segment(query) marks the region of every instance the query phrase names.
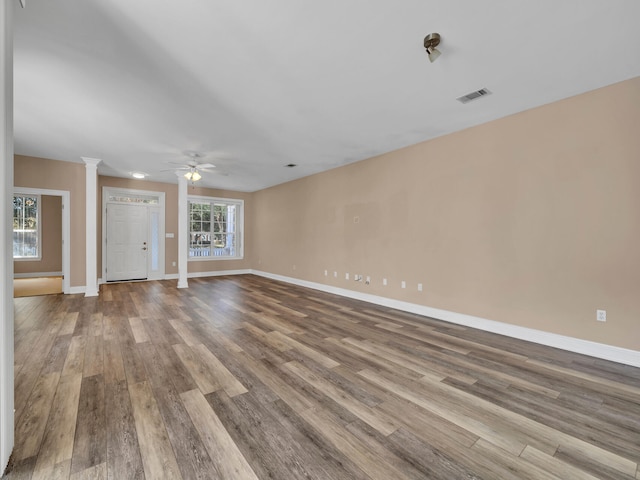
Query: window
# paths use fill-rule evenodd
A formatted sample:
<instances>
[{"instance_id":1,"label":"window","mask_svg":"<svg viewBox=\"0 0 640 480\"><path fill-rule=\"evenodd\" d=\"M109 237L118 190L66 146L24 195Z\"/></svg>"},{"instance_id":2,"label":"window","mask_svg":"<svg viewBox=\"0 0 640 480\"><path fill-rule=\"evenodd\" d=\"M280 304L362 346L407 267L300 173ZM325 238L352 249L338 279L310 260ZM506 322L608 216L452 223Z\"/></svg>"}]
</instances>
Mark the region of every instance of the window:
<instances>
[{"instance_id":1,"label":"window","mask_svg":"<svg viewBox=\"0 0 640 480\"><path fill-rule=\"evenodd\" d=\"M243 200L237 200L202 197L190 197L189 202L189 260L237 259L243 257L242 240L243 218Z\"/></svg>"},{"instance_id":2,"label":"window","mask_svg":"<svg viewBox=\"0 0 640 480\"><path fill-rule=\"evenodd\" d=\"M40 243L40 197L37 195L27 195L17 194L13 196L13 258L19 260L41 260Z\"/></svg>"}]
</instances>

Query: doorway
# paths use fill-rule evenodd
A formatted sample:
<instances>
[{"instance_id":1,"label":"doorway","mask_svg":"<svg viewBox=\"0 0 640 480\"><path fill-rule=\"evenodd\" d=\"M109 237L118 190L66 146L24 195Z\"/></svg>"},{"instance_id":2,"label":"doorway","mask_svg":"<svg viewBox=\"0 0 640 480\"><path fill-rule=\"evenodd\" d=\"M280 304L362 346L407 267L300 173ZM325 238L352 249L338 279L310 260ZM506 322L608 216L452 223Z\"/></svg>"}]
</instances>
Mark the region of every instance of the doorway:
<instances>
[{"instance_id":1,"label":"doorway","mask_svg":"<svg viewBox=\"0 0 640 480\"><path fill-rule=\"evenodd\" d=\"M107 187L103 187L103 219L102 278L107 282L155 279L164 279L164 192L155 192Z\"/></svg>"},{"instance_id":2,"label":"doorway","mask_svg":"<svg viewBox=\"0 0 640 480\"><path fill-rule=\"evenodd\" d=\"M58 270L60 260L54 260L55 268L38 261L40 266L30 270L30 273L15 273L14 278L43 277L58 277L58 283L61 276L61 293L67 294L71 293L70 280L70 191L22 187L16 186L13 194L27 195L44 199L48 198L52 201L43 205L50 205L52 210L43 209L46 216L61 215L61 226L59 223L51 232L48 227L45 232L40 232L40 240L45 253L52 246L54 256L61 248L61 271ZM45 292L44 294L54 292Z\"/></svg>"}]
</instances>

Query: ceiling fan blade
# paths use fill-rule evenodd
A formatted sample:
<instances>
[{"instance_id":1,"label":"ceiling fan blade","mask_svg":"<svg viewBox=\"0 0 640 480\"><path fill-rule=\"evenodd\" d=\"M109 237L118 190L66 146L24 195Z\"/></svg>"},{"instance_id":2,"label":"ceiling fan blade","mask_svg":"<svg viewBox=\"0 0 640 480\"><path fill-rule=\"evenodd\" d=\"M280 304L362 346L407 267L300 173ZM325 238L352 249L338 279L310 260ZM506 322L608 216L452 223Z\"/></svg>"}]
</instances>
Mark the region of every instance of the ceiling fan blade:
<instances>
[{"instance_id":1,"label":"ceiling fan blade","mask_svg":"<svg viewBox=\"0 0 640 480\"><path fill-rule=\"evenodd\" d=\"M201 163L203 164L198 164L194 166L198 169L216 168L214 167L216 166L210 163Z\"/></svg>"},{"instance_id":2,"label":"ceiling fan blade","mask_svg":"<svg viewBox=\"0 0 640 480\"><path fill-rule=\"evenodd\" d=\"M197 171L202 172L212 173L215 172L214 170L206 168L202 168L198 167L197 170Z\"/></svg>"},{"instance_id":3,"label":"ceiling fan blade","mask_svg":"<svg viewBox=\"0 0 640 480\"><path fill-rule=\"evenodd\" d=\"M166 169L161 170L161 172L167 172L184 171L188 171L192 170L192 167L184 166L180 166L182 167L177 167Z\"/></svg>"}]
</instances>

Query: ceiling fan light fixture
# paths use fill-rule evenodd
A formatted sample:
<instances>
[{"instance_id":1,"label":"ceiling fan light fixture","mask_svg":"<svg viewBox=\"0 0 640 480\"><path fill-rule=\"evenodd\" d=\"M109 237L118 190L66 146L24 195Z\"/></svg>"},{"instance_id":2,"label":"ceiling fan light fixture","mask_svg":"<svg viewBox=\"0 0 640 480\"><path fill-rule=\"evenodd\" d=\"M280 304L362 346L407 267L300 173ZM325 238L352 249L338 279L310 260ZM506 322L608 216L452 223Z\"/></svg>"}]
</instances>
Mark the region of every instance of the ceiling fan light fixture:
<instances>
[{"instance_id":1,"label":"ceiling fan light fixture","mask_svg":"<svg viewBox=\"0 0 640 480\"><path fill-rule=\"evenodd\" d=\"M436 48L440 43L441 38L439 33L431 33L426 36L424 40L424 48L426 49L430 62L433 63L442 53Z\"/></svg>"},{"instance_id":2,"label":"ceiling fan light fixture","mask_svg":"<svg viewBox=\"0 0 640 480\"><path fill-rule=\"evenodd\" d=\"M184 177L189 181L195 182L201 179L202 177L200 173L196 170L195 169L186 173L185 173Z\"/></svg>"}]
</instances>

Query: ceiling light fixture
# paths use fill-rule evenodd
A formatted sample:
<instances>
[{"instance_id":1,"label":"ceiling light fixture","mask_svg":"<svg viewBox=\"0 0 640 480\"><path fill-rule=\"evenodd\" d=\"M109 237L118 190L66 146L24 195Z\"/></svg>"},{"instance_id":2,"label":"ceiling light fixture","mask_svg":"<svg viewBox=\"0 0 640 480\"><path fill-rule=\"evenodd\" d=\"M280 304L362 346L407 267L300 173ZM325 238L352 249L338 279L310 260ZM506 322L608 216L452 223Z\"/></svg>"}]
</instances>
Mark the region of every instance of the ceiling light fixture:
<instances>
[{"instance_id":1,"label":"ceiling light fixture","mask_svg":"<svg viewBox=\"0 0 640 480\"><path fill-rule=\"evenodd\" d=\"M187 172L184 176L188 181L195 182L201 179L202 178L201 174L194 167L191 171Z\"/></svg>"},{"instance_id":2,"label":"ceiling light fixture","mask_svg":"<svg viewBox=\"0 0 640 480\"><path fill-rule=\"evenodd\" d=\"M431 63L432 63L442 54L438 49L434 48L439 45L441 39L440 34L436 33L431 33L426 36L424 40L424 47L428 53L428 57Z\"/></svg>"},{"instance_id":3,"label":"ceiling light fixture","mask_svg":"<svg viewBox=\"0 0 640 480\"><path fill-rule=\"evenodd\" d=\"M137 179L143 179L148 175L143 172L133 172L131 173L132 177L133 177Z\"/></svg>"}]
</instances>

